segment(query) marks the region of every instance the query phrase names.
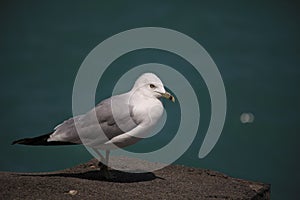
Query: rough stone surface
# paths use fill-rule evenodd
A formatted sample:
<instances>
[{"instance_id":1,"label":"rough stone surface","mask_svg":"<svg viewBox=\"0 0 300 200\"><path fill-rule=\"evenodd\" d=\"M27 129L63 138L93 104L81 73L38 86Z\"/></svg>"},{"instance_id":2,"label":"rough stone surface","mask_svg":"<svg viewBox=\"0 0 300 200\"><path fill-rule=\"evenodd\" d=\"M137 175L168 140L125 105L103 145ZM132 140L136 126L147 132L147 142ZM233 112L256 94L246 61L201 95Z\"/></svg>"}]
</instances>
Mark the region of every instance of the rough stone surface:
<instances>
[{"instance_id":1,"label":"rough stone surface","mask_svg":"<svg viewBox=\"0 0 300 200\"><path fill-rule=\"evenodd\" d=\"M115 170L110 170L113 177L110 181L105 180L99 176L96 160L92 160L84 164L60 171L47 173L26 173L0 172L0 199L208 199L212 200L221 199L249 199L253 200L270 199L270 185L233 178L227 176L221 173L205 169L201 169L175 165L166 167L153 173L141 173L137 174L131 173L127 173ZM117 158L121 162L122 158Z\"/></svg>"}]
</instances>

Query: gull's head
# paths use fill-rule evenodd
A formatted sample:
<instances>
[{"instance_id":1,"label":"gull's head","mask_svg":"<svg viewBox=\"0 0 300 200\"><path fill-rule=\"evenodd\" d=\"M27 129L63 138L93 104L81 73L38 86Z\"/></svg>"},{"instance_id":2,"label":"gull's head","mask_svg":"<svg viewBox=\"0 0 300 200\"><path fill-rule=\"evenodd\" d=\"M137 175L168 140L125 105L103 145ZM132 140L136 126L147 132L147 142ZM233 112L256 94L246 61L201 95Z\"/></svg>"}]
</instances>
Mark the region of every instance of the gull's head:
<instances>
[{"instance_id":1,"label":"gull's head","mask_svg":"<svg viewBox=\"0 0 300 200\"><path fill-rule=\"evenodd\" d=\"M154 74L152 73L144 73L137 79L132 89L132 91L138 92L142 95L152 98L158 98L163 97L175 102L175 99L170 93L166 92L166 91L161 80Z\"/></svg>"}]
</instances>

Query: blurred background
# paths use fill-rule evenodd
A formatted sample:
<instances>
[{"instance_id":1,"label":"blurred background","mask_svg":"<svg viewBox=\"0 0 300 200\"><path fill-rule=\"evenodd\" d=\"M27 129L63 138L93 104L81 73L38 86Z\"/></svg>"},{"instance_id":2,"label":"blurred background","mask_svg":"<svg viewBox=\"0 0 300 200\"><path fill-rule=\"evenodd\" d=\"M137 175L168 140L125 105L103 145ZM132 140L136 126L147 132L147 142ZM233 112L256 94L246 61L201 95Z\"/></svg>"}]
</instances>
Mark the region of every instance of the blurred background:
<instances>
[{"instance_id":1,"label":"blurred background","mask_svg":"<svg viewBox=\"0 0 300 200\"><path fill-rule=\"evenodd\" d=\"M300 64L299 57L300 48L299 5L296 1L211 1L207 2L195 1L81 1L32 1L20 2L7 0L0 3L0 18L1 24L0 41L1 93L0 170L5 171L32 172L58 170L84 162L93 158L83 146L73 147L42 147L10 146L11 142L16 139L35 136L50 132L55 125L72 116L72 88L77 71L85 57L94 47L107 38L122 31L133 28L150 26L170 28L182 32L199 42L209 53L217 65L223 78L227 93L228 109L224 130L217 144L211 153L203 159L198 159L198 152L209 123L210 115L210 101L207 89L200 75L184 60L173 54L157 50L141 50L129 53L116 60L105 73L98 90L96 103L110 96L114 84L123 73L138 65L150 62L156 62L169 65L181 72L190 82L197 93L200 102L201 120L197 137L189 149L176 163L220 171L234 177L263 182L271 184L272 199L297 199L300 179L299 144L299 104L300 100L299 87ZM134 151L146 151L161 147L173 138L179 118L179 105L164 102L169 117L166 126L160 134L146 140L128 149Z\"/></svg>"}]
</instances>

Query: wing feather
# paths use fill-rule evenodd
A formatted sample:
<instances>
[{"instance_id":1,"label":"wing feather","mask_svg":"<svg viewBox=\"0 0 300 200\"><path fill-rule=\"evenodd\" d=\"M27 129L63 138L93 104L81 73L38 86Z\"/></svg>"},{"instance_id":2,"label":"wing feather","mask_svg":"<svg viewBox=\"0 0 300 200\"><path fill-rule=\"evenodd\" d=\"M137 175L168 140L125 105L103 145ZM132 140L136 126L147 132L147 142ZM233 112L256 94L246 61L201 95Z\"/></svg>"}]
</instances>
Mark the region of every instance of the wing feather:
<instances>
[{"instance_id":1,"label":"wing feather","mask_svg":"<svg viewBox=\"0 0 300 200\"><path fill-rule=\"evenodd\" d=\"M112 108L112 99L114 102L114 106L122 109L126 108L126 98L128 98L128 95L124 94L122 95L118 95L102 101L93 109L86 114L73 117L56 126L53 133L47 141L64 141L76 143L81 143L83 142L89 146L100 145L105 143L113 138L118 136L124 133L118 125L113 115ZM125 114L121 115L118 115L118 122L129 123L131 116L125 112L119 112ZM136 127L136 124L125 125L128 129L132 129ZM104 134L99 133L99 124L104 132ZM93 120L94 112L95 112L98 120ZM80 129L80 137L78 134L76 127Z\"/></svg>"}]
</instances>

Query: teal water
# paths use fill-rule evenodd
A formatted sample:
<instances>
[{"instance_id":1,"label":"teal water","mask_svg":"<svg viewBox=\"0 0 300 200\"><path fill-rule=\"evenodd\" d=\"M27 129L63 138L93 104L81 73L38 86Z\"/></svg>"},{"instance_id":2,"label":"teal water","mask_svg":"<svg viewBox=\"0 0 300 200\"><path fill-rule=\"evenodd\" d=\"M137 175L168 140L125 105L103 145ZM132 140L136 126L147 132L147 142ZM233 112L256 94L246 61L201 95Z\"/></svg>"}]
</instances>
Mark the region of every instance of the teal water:
<instances>
[{"instance_id":1,"label":"teal water","mask_svg":"<svg viewBox=\"0 0 300 200\"><path fill-rule=\"evenodd\" d=\"M299 87L300 64L299 57L299 5L292 1L250 1L224 1L210 2L156 1L146 2L136 1L126 2L74 1L40 2L27 1L26 3L2 1L0 8L1 31L0 36L1 95L0 171L47 171L61 169L89 160L92 156L82 147L33 147L11 146L11 141L20 138L50 132L54 126L71 116L71 101L73 84L77 71L86 55L99 43L112 35L131 28L150 26L170 28L186 34L198 41L209 53L216 63L222 75L226 89L228 101L228 110L225 126L219 141L211 153L205 158L200 160L197 155L209 122L210 112L210 103L207 89L200 75L196 74L188 63L172 54L156 50L145 50L133 52L121 57L113 63L102 80L105 84L98 88L97 101L110 96L112 85L122 73L137 65L150 62L158 62L174 67L189 79L195 90L200 101L201 115L200 129L192 147L175 163L217 170L235 177L270 183L272 187L272 199L296 199L298 195L298 185L300 180L299 145L299 104L300 100ZM164 102L171 115L162 133L133 147L133 151L146 151L161 147L171 140L177 129L175 125L178 120L178 106ZM242 112L252 112L256 116L253 124L243 124L239 121Z\"/></svg>"}]
</instances>

